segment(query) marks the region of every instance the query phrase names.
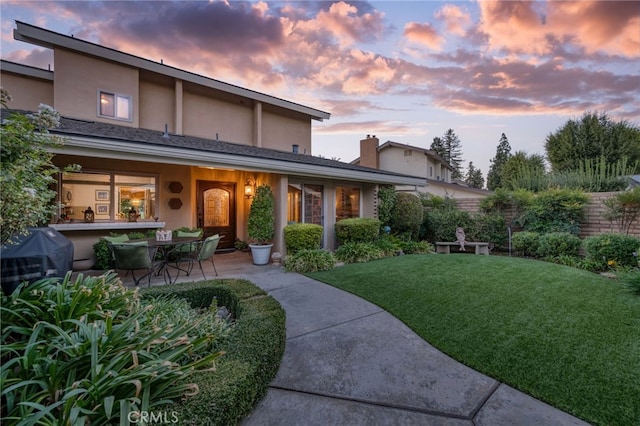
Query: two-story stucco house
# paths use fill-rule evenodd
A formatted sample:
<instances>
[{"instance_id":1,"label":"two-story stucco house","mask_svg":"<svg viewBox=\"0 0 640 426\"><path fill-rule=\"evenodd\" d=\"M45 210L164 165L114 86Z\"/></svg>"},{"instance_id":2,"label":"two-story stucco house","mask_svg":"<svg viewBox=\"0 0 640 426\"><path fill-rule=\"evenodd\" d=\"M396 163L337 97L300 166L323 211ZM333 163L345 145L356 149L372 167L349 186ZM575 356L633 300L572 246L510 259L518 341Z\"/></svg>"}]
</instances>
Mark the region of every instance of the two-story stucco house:
<instances>
[{"instance_id":1,"label":"two-story stucco house","mask_svg":"<svg viewBox=\"0 0 640 426\"><path fill-rule=\"evenodd\" d=\"M443 197L460 198L478 198L485 197L492 193L489 191L471 187L460 181L452 179L453 168L439 155L435 151L406 144L388 141L380 145L379 140L376 136L367 135L366 139L360 140L360 156L350 163L391 172L407 174L423 178L427 184L416 187L401 185L396 186L396 190L427 193Z\"/></svg>"},{"instance_id":2,"label":"two-story stucco house","mask_svg":"<svg viewBox=\"0 0 640 426\"><path fill-rule=\"evenodd\" d=\"M328 120L330 113L223 82L21 22L16 22L14 39L53 49L53 71L6 61L1 62L2 85L13 98L9 109L35 112L40 103L51 105L62 115L61 126L51 132L65 138L64 146L55 151L54 163L60 167L77 163L83 168L78 173L60 173L58 184L59 217L52 218L51 226L62 232L74 242L76 260L92 256L91 246L101 235L135 229L203 227L206 235L217 233L225 235L219 247L232 249L235 238L246 240L246 223L252 195L257 185L270 184L276 198L276 225L275 250L285 252L282 229L290 222L316 223L324 227L324 248L334 248L334 224L339 217L375 217L378 184L424 186L424 179L404 174L369 168L311 156L312 120ZM90 206L95 213L95 223L83 223L83 213ZM127 215L132 206L140 216L136 222L128 222Z\"/></svg>"}]
</instances>

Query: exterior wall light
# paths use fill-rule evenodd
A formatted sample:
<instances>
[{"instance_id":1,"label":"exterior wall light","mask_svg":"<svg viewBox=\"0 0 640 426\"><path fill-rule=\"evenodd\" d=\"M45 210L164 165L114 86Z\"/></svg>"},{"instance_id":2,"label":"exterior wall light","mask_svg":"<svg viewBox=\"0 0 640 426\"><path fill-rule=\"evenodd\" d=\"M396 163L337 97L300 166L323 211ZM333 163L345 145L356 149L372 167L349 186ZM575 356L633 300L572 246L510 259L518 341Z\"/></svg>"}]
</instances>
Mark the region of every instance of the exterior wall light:
<instances>
[{"instance_id":1,"label":"exterior wall light","mask_svg":"<svg viewBox=\"0 0 640 426\"><path fill-rule=\"evenodd\" d=\"M255 180L251 178L247 178L244 187L244 194L247 199L251 199L254 195L256 190L256 182Z\"/></svg>"}]
</instances>

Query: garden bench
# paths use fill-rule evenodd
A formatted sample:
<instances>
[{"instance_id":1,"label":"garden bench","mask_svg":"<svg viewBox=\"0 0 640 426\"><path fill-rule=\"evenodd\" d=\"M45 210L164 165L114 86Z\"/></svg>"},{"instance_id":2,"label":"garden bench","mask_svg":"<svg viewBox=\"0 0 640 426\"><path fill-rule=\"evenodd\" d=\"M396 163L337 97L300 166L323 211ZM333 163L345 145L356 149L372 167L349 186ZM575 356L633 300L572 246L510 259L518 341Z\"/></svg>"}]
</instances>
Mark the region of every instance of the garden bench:
<instances>
[{"instance_id":1,"label":"garden bench","mask_svg":"<svg viewBox=\"0 0 640 426\"><path fill-rule=\"evenodd\" d=\"M470 242L466 241L463 245L468 246L475 247L475 254L480 254L489 255L489 242ZM460 247L460 242L436 242L436 253L450 254L450 247L453 246Z\"/></svg>"}]
</instances>

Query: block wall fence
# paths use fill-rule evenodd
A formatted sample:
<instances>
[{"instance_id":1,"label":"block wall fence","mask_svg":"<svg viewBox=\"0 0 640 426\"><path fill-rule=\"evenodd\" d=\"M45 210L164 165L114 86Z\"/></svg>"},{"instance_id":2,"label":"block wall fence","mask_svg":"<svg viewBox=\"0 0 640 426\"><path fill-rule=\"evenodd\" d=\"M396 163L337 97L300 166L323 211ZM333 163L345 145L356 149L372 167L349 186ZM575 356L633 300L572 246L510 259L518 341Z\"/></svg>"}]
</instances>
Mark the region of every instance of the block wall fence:
<instances>
[{"instance_id":1,"label":"block wall fence","mask_svg":"<svg viewBox=\"0 0 640 426\"><path fill-rule=\"evenodd\" d=\"M605 192L601 193L588 193L589 200L586 206L584 218L581 224L581 231L579 236L582 238L603 233L619 232L616 224L611 224L608 220L603 217L605 210L603 200L610 198L616 194L615 192ZM482 199L462 198L456 200L458 209L469 212L476 212L480 211L479 205ZM640 238L640 220L637 220L630 229L629 234ZM506 215L507 223L514 217L514 211L507 211Z\"/></svg>"}]
</instances>

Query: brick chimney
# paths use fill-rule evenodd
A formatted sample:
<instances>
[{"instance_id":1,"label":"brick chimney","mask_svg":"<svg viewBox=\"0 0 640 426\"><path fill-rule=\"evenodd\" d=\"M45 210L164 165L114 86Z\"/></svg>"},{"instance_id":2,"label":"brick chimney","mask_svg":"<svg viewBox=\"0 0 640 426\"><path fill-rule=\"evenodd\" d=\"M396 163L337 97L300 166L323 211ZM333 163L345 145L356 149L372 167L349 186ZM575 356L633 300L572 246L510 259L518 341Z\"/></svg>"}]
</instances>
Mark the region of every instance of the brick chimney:
<instances>
[{"instance_id":1,"label":"brick chimney","mask_svg":"<svg viewBox=\"0 0 640 426\"><path fill-rule=\"evenodd\" d=\"M378 153L377 149L379 145L379 139L374 135L367 135L366 138L360 141L360 165L362 166L379 169Z\"/></svg>"}]
</instances>

